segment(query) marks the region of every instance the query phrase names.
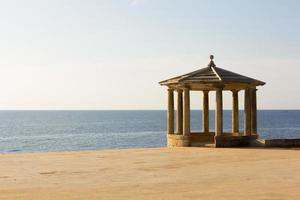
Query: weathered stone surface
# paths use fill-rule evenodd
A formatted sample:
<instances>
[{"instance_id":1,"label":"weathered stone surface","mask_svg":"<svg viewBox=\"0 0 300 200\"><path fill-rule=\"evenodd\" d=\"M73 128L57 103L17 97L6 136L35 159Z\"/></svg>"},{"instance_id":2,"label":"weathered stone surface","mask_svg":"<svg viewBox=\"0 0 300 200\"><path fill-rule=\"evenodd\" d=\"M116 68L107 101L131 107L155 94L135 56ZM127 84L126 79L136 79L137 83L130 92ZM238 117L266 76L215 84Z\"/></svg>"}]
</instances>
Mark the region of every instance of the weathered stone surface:
<instances>
[{"instance_id":1,"label":"weathered stone surface","mask_svg":"<svg viewBox=\"0 0 300 200\"><path fill-rule=\"evenodd\" d=\"M246 136L215 136L215 146L218 147L244 147L249 146L251 138L252 137Z\"/></svg>"},{"instance_id":2,"label":"weathered stone surface","mask_svg":"<svg viewBox=\"0 0 300 200\"><path fill-rule=\"evenodd\" d=\"M269 140L265 140L265 147L300 147L300 139L271 139Z\"/></svg>"},{"instance_id":3,"label":"weathered stone surface","mask_svg":"<svg viewBox=\"0 0 300 200\"><path fill-rule=\"evenodd\" d=\"M191 143L200 142L213 143L214 141L214 134L215 136L214 132L209 132L211 133L191 133L190 137L190 141Z\"/></svg>"},{"instance_id":4,"label":"weathered stone surface","mask_svg":"<svg viewBox=\"0 0 300 200\"><path fill-rule=\"evenodd\" d=\"M167 137L167 146L170 147L189 147L190 145L190 136L182 135L168 134Z\"/></svg>"}]
</instances>

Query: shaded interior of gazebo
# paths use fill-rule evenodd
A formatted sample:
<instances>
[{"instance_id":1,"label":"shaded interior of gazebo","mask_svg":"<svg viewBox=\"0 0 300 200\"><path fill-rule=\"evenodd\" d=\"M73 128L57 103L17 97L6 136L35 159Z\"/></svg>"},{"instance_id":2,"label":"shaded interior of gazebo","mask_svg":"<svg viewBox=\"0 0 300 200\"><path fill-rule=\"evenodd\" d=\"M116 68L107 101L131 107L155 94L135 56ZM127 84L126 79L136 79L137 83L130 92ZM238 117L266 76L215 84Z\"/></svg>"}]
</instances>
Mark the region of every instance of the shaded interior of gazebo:
<instances>
[{"instance_id":1,"label":"shaded interior of gazebo","mask_svg":"<svg viewBox=\"0 0 300 200\"><path fill-rule=\"evenodd\" d=\"M257 86L261 86L265 84L264 82L251 78L223 69L216 66L213 60L214 56L210 56L211 61L206 68L205 68L166 80L160 82L160 85L167 86L168 88L167 140L168 146L206 146L221 147L242 146L246 146L250 140L258 138L257 127L257 98L256 94L257 90ZM202 132L194 133L191 132L190 123L190 91L203 91ZM223 91L232 91L232 133L227 133L223 132ZM215 131L210 133L209 126L209 92L213 92L212 91L216 93L215 126ZM244 91L244 130L240 133L239 126L239 112L238 97L240 91ZM177 95L176 131L174 125L175 120L174 111L174 95L175 91Z\"/></svg>"}]
</instances>

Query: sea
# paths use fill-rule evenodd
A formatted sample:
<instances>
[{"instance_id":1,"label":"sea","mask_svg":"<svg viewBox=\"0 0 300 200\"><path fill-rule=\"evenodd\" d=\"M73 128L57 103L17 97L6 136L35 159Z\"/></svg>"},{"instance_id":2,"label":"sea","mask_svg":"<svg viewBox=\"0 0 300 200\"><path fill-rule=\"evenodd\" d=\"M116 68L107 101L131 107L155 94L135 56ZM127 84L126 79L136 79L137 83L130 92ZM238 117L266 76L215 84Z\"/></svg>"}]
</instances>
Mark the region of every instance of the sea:
<instances>
[{"instance_id":1,"label":"sea","mask_svg":"<svg viewBox=\"0 0 300 200\"><path fill-rule=\"evenodd\" d=\"M86 150L109 149L138 148L157 147L162 147L166 146L166 134L167 114L166 110L100 110L94 111L0 111L0 153L46 152L53 151L71 151ZM258 131L261 138L300 138L300 110L258 110ZM193 110L191 113L191 130L195 132L201 130L201 110ZM231 111L225 109L224 114L224 131L231 131ZM210 111L210 129L214 131L214 111ZM243 111L240 111L240 130L243 130Z\"/></svg>"}]
</instances>

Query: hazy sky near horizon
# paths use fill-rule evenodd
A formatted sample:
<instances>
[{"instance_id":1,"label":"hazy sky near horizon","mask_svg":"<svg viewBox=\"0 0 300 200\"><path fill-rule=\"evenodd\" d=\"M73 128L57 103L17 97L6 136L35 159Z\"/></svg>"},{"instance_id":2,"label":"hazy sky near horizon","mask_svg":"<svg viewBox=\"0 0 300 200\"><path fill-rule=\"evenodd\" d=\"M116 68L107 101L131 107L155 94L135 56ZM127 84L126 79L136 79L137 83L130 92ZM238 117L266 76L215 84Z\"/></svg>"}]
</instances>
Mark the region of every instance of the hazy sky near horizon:
<instances>
[{"instance_id":1,"label":"hazy sky near horizon","mask_svg":"<svg viewBox=\"0 0 300 200\"><path fill-rule=\"evenodd\" d=\"M166 109L166 88L158 85L159 81L207 66L210 54L214 54L217 66L267 82L267 84L258 90L258 106L262 109L300 109L300 11L300 0L253 0L249 1L231 0L90 0L0 0L0 93L0 110L7 109ZM192 108L199 109L202 105L200 92L192 92ZM230 92L225 92L224 97L224 108L231 108ZM211 93L211 108L214 108L214 95ZM242 108L242 92L240 98Z\"/></svg>"}]
</instances>

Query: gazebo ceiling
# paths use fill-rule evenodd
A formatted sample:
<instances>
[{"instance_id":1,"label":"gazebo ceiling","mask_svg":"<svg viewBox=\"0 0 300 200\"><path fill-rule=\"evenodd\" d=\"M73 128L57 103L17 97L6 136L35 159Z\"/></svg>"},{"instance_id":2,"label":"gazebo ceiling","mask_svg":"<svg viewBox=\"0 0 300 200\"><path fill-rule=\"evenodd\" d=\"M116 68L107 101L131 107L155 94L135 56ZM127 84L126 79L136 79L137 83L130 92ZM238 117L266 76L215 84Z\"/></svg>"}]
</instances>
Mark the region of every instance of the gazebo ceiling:
<instances>
[{"instance_id":1,"label":"gazebo ceiling","mask_svg":"<svg viewBox=\"0 0 300 200\"><path fill-rule=\"evenodd\" d=\"M247 84L255 86L263 85L266 83L261 81L245 76L235 73L218 67L217 68L213 61L213 57L211 54L210 58L211 60L208 66L208 67L203 68L186 74L169 79L159 82L159 84L169 86L196 84L202 85L221 84L225 85L230 84L230 85L237 84Z\"/></svg>"}]
</instances>

